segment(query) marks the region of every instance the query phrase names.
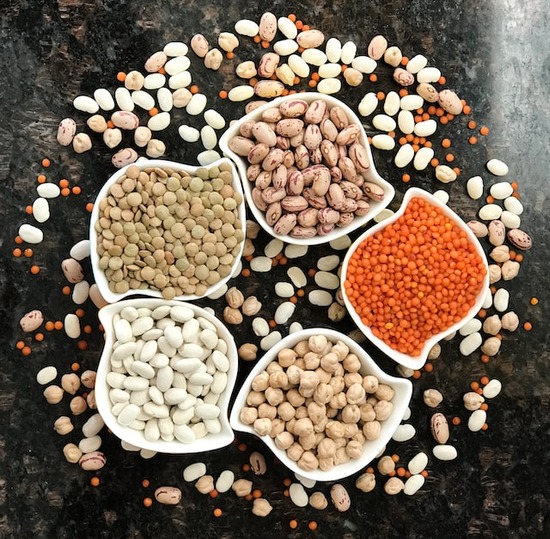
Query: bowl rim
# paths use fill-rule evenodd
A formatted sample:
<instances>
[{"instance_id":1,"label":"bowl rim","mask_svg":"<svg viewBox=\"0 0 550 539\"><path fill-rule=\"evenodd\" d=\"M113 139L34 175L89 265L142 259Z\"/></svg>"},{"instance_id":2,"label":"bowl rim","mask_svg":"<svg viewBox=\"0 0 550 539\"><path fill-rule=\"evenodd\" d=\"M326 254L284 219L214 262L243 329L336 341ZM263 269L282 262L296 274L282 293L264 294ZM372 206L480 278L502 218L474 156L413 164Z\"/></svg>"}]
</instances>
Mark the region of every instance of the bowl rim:
<instances>
[{"instance_id":1,"label":"bowl rim","mask_svg":"<svg viewBox=\"0 0 550 539\"><path fill-rule=\"evenodd\" d=\"M123 294L112 292L109 288L107 279L103 270L99 269L99 256L97 252L97 236L94 226L98 219L100 201L106 197L111 186L117 182L126 172L130 166L136 166L142 170L147 168L156 167L160 168L165 167L193 174L197 169L204 168L208 169L226 163L231 166L233 178L233 187L244 197L239 174L234 162L225 156L211 163L204 165L191 165L163 159L141 159L118 170L108 178L101 188L94 201L89 223L90 261L95 282L101 295L109 304L130 297L146 297L163 299L162 292L149 288L142 290L129 290ZM239 251L235 258L233 265L233 271L228 275L213 285L209 286L205 294L201 295L182 295L172 298L181 301L192 301L206 297L218 291L230 280L241 259L245 241L242 240ZM243 232L246 237L246 212L244 199L238 210Z\"/></svg>"},{"instance_id":2,"label":"bowl rim","mask_svg":"<svg viewBox=\"0 0 550 539\"><path fill-rule=\"evenodd\" d=\"M453 333L474 317L481 308L486 298L486 292L489 288L489 272L487 259L484 251L478 239L462 219L450 208L435 196L424 190L413 186L406 191L400 208L391 216L372 227L357 238L348 249L342 264L340 287L346 308L354 322L364 335L380 350L386 355L402 366L415 370L422 368L426 362L430 350L437 342ZM469 240L474 244L476 251L480 256L486 268L486 274L480 291L475 302L463 319L441 332L436 334L426 341L419 356L414 357L395 350L374 335L370 329L362 323L361 319L350 302L345 290L345 282L350 258L361 243L367 238L375 234L394 222L403 214L410 200L415 197L420 197L442 209L445 215L451 219L467 234Z\"/></svg>"},{"instance_id":3,"label":"bowl rim","mask_svg":"<svg viewBox=\"0 0 550 539\"><path fill-rule=\"evenodd\" d=\"M238 373L239 365L237 348L233 336L229 330L220 320L203 308L195 304L176 300L166 300L158 298L134 298L120 301L101 308L98 313L99 319L104 328L105 334L105 342L97 369L95 391L97 410L106 425L116 437L125 442L139 448L169 454L185 454L198 453L214 450L229 445L234 440L234 432L229 421L229 408ZM120 425L111 411L111 405L109 399L109 388L106 380L114 339L113 317L126 307L131 306L136 308L145 307L153 309L161 305L180 306L185 306L193 310L196 315L203 317L216 326L219 336L227 343L229 364L227 385L218 402L221 411L220 416L221 429L220 433L207 435L190 444L185 444L177 440L170 442L160 439L156 442L147 441L143 436L143 432Z\"/></svg>"},{"instance_id":4,"label":"bowl rim","mask_svg":"<svg viewBox=\"0 0 550 539\"><path fill-rule=\"evenodd\" d=\"M315 327L289 334L267 352L258 360L240 388L234 400L230 416L230 425L237 431L246 432L255 436L261 440L284 465L296 474L311 480L322 481L336 481L349 476L363 469L383 451L399 425L412 396L413 385L409 380L392 376L384 372L361 345L346 335L338 331L324 327ZM312 471L303 470L293 461L286 456L286 451L277 448L271 436L259 436L254 430L252 426L243 424L239 417L240 410L246 403L246 398L251 386L252 379L263 370L276 356L281 349L318 334L324 335L333 342L340 340L346 344L360 359L362 366L360 372L375 375L381 382L392 386L395 391L393 412L388 419L381 423L382 427L381 435L378 439L367 442L363 448L363 455L358 459L352 459L348 462L337 465L327 471L316 470ZM394 402L397 396L399 403Z\"/></svg>"},{"instance_id":5,"label":"bowl rim","mask_svg":"<svg viewBox=\"0 0 550 539\"><path fill-rule=\"evenodd\" d=\"M376 168L368 139L361 120L353 110L344 102L330 95L307 91L302 93L278 97L258 107L238 120L228 127L219 140L219 146L223 154L235 163L239 172L243 192L250 210L261 227L271 236L287 243L301 245L316 245L325 244L351 233L365 225L375 218L381 211L387 207L395 195L395 188L386 180L381 177ZM266 110L278 106L282 103L291 100L303 100L309 103L320 98L332 106L340 106L346 113L351 122L361 126L361 143L365 147L369 163L368 180L381 186L386 194L382 201L369 200L369 212L363 216L355 217L349 225L341 228L336 228L330 233L324 236L315 236L311 238L295 238L289 235L276 234L271 226L265 220L264 212L258 209L252 199L250 183L247 178L246 171L248 165L242 157L234 153L229 147L229 140L238 133L242 124L259 116Z\"/></svg>"}]
</instances>

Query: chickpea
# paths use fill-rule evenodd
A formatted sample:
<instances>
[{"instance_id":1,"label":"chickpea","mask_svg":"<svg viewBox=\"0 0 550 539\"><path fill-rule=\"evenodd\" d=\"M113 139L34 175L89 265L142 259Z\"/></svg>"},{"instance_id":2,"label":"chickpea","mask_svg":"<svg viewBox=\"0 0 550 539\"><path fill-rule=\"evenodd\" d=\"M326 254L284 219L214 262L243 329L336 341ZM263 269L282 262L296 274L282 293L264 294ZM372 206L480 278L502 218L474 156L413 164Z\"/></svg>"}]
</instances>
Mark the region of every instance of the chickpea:
<instances>
[{"instance_id":1,"label":"chickpea","mask_svg":"<svg viewBox=\"0 0 550 539\"><path fill-rule=\"evenodd\" d=\"M377 392L379 384L378 380L375 376L371 375L367 375L363 377L363 381L362 383L363 387L368 394L374 394Z\"/></svg>"},{"instance_id":2,"label":"chickpea","mask_svg":"<svg viewBox=\"0 0 550 539\"><path fill-rule=\"evenodd\" d=\"M319 377L320 381L320 383L328 384L332 378L332 374L326 371L321 367L318 367L315 371Z\"/></svg>"},{"instance_id":3,"label":"chickpea","mask_svg":"<svg viewBox=\"0 0 550 539\"><path fill-rule=\"evenodd\" d=\"M360 407L361 413L361 421L364 423L371 421L373 421L376 417L376 412L374 411L374 407L369 403L365 403Z\"/></svg>"},{"instance_id":4,"label":"chickpea","mask_svg":"<svg viewBox=\"0 0 550 539\"><path fill-rule=\"evenodd\" d=\"M310 506L314 508L314 509L323 510L328 506L328 502L325 496L322 492L317 491L311 494L309 498L309 502Z\"/></svg>"},{"instance_id":5,"label":"chickpea","mask_svg":"<svg viewBox=\"0 0 550 539\"><path fill-rule=\"evenodd\" d=\"M320 380L318 376L315 372L307 371L307 370L302 372L298 392L304 397L310 397L313 395L316 388L319 384Z\"/></svg>"},{"instance_id":6,"label":"chickpea","mask_svg":"<svg viewBox=\"0 0 550 539\"><path fill-rule=\"evenodd\" d=\"M379 421L376 420L365 423L363 426L363 433L368 441L375 440L380 436L381 428Z\"/></svg>"},{"instance_id":7,"label":"chickpea","mask_svg":"<svg viewBox=\"0 0 550 539\"><path fill-rule=\"evenodd\" d=\"M284 431L280 433L275 437L275 444L279 449L283 450L287 450L294 442L294 437L289 431Z\"/></svg>"},{"instance_id":8,"label":"chickpea","mask_svg":"<svg viewBox=\"0 0 550 539\"><path fill-rule=\"evenodd\" d=\"M353 441L348 442L345 448L347 454L350 458L351 459L356 459L360 458L361 454L362 454L363 446L360 442L351 440Z\"/></svg>"},{"instance_id":9,"label":"chickpea","mask_svg":"<svg viewBox=\"0 0 550 539\"><path fill-rule=\"evenodd\" d=\"M277 406L284 401L284 394L281 389L272 387L268 387L265 391L265 396L268 403L272 406Z\"/></svg>"},{"instance_id":10,"label":"chickpea","mask_svg":"<svg viewBox=\"0 0 550 539\"><path fill-rule=\"evenodd\" d=\"M296 385L298 385L300 381L302 371L294 362L294 364L288 367L286 373L289 384Z\"/></svg>"},{"instance_id":11,"label":"chickpea","mask_svg":"<svg viewBox=\"0 0 550 539\"><path fill-rule=\"evenodd\" d=\"M370 492L375 488L376 484L375 475L371 473L364 473L356 479L355 486L360 490L364 492Z\"/></svg>"},{"instance_id":12,"label":"chickpea","mask_svg":"<svg viewBox=\"0 0 550 539\"><path fill-rule=\"evenodd\" d=\"M287 450L287 454L288 458L296 462L300 459L304 451L302 447L298 442L294 442Z\"/></svg>"},{"instance_id":13,"label":"chickpea","mask_svg":"<svg viewBox=\"0 0 550 539\"><path fill-rule=\"evenodd\" d=\"M334 394L334 391L332 386L326 383L320 383L315 390L313 396L314 401L320 405L324 405L328 403L332 398Z\"/></svg>"},{"instance_id":14,"label":"chickpea","mask_svg":"<svg viewBox=\"0 0 550 539\"><path fill-rule=\"evenodd\" d=\"M357 384L361 385L363 380L362 376L358 373L351 373L347 372L344 376L344 383L347 388L351 387L351 385Z\"/></svg>"},{"instance_id":15,"label":"chickpea","mask_svg":"<svg viewBox=\"0 0 550 539\"><path fill-rule=\"evenodd\" d=\"M279 418L276 418L272 420L272 428L270 434L271 437L274 438L285 430L286 422Z\"/></svg>"},{"instance_id":16,"label":"chickpea","mask_svg":"<svg viewBox=\"0 0 550 539\"><path fill-rule=\"evenodd\" d=\"M294 364L297 357L297 355L295 351L289 348L285 348L278 353L278 362L283 368L287 368Z\"/></svg>"},{"instance_id":17,"label":"chickpea","mask_svg":"<svg viewBox=\"0 0 550 539\"><path fill-rule=\"evenodd\" d=\"M326 437L317 445L317 453L320 458L332 457L335 453L336 449L335 441L330 438Z\"/></svg>"},{"instance_id":18,"label":"chickpea","mask_svg":"<svg viewBox=\"0 0 550 539\"><path fill-rule=\"evenodd\" d=\"M344 428L343 424L338 421L331 420L333 421L329 421L326 427L326 435L334 440L338 438L342 438L344 434Z\"/></svg>"},{"instance_id":19,"label":"chickpea","mask_svg":"<svg viewBox=\"0 0 550 539\"><path fill-rule=\"evenodd\" d=\"M320 366L326 371L330 373L335 373L339 365L339 359L337 354L330 352L322 356L320 362Z\"/></svg>"},{"instance_id":20,"label":"chickpea","mask_svg":"<svg viewBox=\"0 0 550 539\"><path fill-rule=\"evenodd\" d=\"M277 408L267 403L261 403L258 407L258 417L261 418L267 418L271 420L275 419L277 415Z\"/></svg>"},{"instance_id":21,"label":"chickpea","mask_svg":"<svg viewBox=\"0 0 550 539\"><path fill-rule=\"evenodd\" d=\"M305 365L307 370L312 370L312 371L316 369L320 366L321 358L318 353L311 351L304 356Z\"/></svg>"},{"instance_id":22,"label":"chickpea","mask_svg":"<svg viewBox=\"0 0 550 539\"><path fill-rule=\"evenodd\" d=\"M354 424L358 422L361 414L360 409L356 404L348 404L341 410L341 422L346 423Z\"/></svg>"},{"instance_id":23,"label":"chickpea","mask_svg":"<svg viewBox=\"0 0 550 539\"><path fill-rule=\"evenodd\" d=\"M300 444L304 449L306 451L312 450L315 448L316 436L314 433L310 433L305 435L299 436L298 440Z\"/></svg>"},{"instance_id":24,"label":"chickpea","mask_svg":"<svg viewBox=\"0 0 550 539\"><path fill-rule=\"evenodd\" d=\"M349 354L349 348L346 344L341 341L339 341L331 347L331 352L336 354L338 357L340 361L344 361L345 359Z\"/></svg>"},{"instance_id":25,"label":"chickpea","mask_svg":"<svg viewBox=\"0 0 550 539\"><path fill-rule=\"evenodd\" d=\"M333 468L335 464L334 459L332 456L330 457L319 458L319 468L323 471L327 471Z\"/></svg>"},{"instance_id":26,"label":"chickpea","mask_svg":"<svg viewBox=\"0 0 550 539\"><path fill-rule=\"evenodd\" d=\"M308 346L310 350L318 353L322 353L325 349L329 343L327 339L324 335L312 335L308 340Z\"/></svg>"},{"instance_id":27,"label":"chickpea","mask_svg":"<svg viewBox=\"0 0 550 539\"><path fill-rule=\"evenodd\" d=\"M378 389L375 393L376 399L377 397L380 401L381 400L391 401L395 393L395 391L389 385L385 384L379 384Z\"/></svg>"},{"instance_id":28,"label":"chickpea","mask_svg":"<svg viewBox=\"0 0 550 539\"><path fill-rule=\"evenodd\" d=\"M377 467L379 472L383 475L387 475L395 470L395 463L391 457L392 456L383 456L378 462Z\"/></svg>"},{"instance_id":29,"label":"chickpea","mask_svg":"<svg viewBox=\"0 0 550 539\"><path fill-rule=\"evenodd\" d=\"M309 471L316 470L319 466L319 462L317 458L313 452L309 451L304 451L299 460L298 461L298 466L303 469Z\"/></svg>"},{"instance_id":30,"label":"chickpea","mask_svg":"<svg viewBox=\"0 0 550 539\"><path fill-rule=\"evenodd\" d=\"M243 407L240 412L239 418L242 423L246 425L250 425L254 423L258 417L258 412L257 408L253 407Z\"/></svg>"},{"instance_id":31,"label":"chickpea","mask_svg":"<svg viewBox=\"0 0 550 539\"><path fill-rule=\"evenodd\" d=\"M288 421L294 417L295 417L295 408L288 402L283 402L278 406L277 411L277 413L280 418L285 421Z\"/></svg>"},{"instance_id":32,"label":"chickpea","mask_svg":"<svg viewBox=\"0 0 550 539\"><path fill-rule=\"evenodd\" d=\"M383 400L381 400L375 405L374 410L376 414L376 419L379 421L385 421L391 414L393 410L393 403Z\"/></svg>"},{"instance_id":33,"label":"chickpea","mask_svg":"<svg viewBox=\"0 0 550 539\"><path fill-rule=\"evenodd\" d=\"M315 424L322 420L323 417L326 417L326 405L321 405L316 402L312 402L307 405L307 409L308 415L312 422Z\"/></svg>"},{"instance_id":34,"label":"chickpea","mask_svg":"<svg viewBox=\"0 0 550 539\"><path fill-rule=\"evenodd\" d=\"M358 373L361 367L361 363L359 359L356 354L348 354L343 360L344 369L350 373ZM362 376L359 382L359 384L362 380ZM334 346L332 351L334 353Z\"/></svg>"},{"instance_id":35,"label":"chickpea","mask_svg":"<svg viewBox=\"0 0 550 539\"><path fill-rule=\"evenodd\" d=\"M340 376L333 376L329 383L333 390L333 394L335 395L343 391L345 387L344 377Z\"/></svg>"},{"instance_id":36,"label":"chickpea","mask_svg":"<svg viewBox=\"0 0 550 539\"><path fill-rule=\"evenodd\" d=\"M350 385L346 393L346 399L349 404L361 404L365 402L366 397L366 393L360 381L358 383L354 383Z\"/></svg>"},{"instance_id":37,"label":"chickpea","mask_svg":"<svg viewBox=\"0 0 550 539\"><path fill-rule=\"evenodd\" d=\"M288 385L288 378L287 374L283 371L278 371L270 374L269 379L269 383L272 388L282 388Z\"/></svg>"},{"instance_id":38,"label":"chickpea","mask_svg":"<svg viewBox=\"0 0 550 539\"><path fill-rule=\"evenodd\" d=\"M339 448L338 448L335 455L334 460L335 465L342 464L349 461L351 459L346 451L346 447L341 447Z\"/></svg>"},{"instance_id":39,"label":"chickpea","mask_svg":"<svg viewBox=\"0 0 550 539\"><path fill-rule=\"evenodd\" d=\"M314 430L312 420L308 417L303 417L305 418L298 419L294 428L294 434L300 436L304 436L308 434L313 434Z\"/></svg>"},{"instance_id":40,"label":"chickpea","mask_svg":"<svg viewBox=\"0 0 550 539\"><path fill-rule=\"evenodd\" d=\"M251 391L248 395L246 401L249 406L258 406L263 403L266 399L265 394L264 392L255 391Z\"/></svg>"},{"instance_id":41,"label":"chickpea","mask_svg":"<svg viewBox=\"0 0 550 539\"><path fill-rule=\"evenodd\" d=\"M271 419L267 418L259 418L254 421L253 426L254 429L259 436L264 436L269 435L271 431L272 425Z\"/></svg>"},{"instance_id":42,"label":"chickpea","mask_svg":"<svg viewBox=\"0 0 550 539\"><path fill-rule=\"evenodd\" d=\"M266 390L269 386L270 375L264 370L253 378L251 386L254 391L261 392Z\"/></svg>"}]
</instances>

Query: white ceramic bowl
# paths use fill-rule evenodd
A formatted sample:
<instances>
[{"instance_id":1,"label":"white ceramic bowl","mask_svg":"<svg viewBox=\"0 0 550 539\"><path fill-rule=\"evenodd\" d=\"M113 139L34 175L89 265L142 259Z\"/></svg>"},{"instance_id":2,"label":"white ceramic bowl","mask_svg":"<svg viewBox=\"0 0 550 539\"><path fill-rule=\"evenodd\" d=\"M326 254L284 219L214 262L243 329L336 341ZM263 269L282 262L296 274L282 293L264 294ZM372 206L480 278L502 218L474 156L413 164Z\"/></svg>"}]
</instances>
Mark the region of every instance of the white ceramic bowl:
<instances>
[{"instance_id":1,"label":"white ceramic bowl","mask_svg":"<svg viewBox=\"0 0 550 539\"><path fill-rule=\"evenodd\" d=\"M107 196L110 188L126 173L128 166L119 170L108 179L98 194L91 214L90 227L90 259L95 281L101 294L109 304L131 296L147 296L155 298L162 298L162 293L158 290L150 287L142 290L135 290L131 289L124 293L117 293L110 290L107 278L103 270L99 268L99 256L97 252L97 235L94 227L99 217L99 202ZM133 164L141 170L157 167L161 168L167 167L176 171L183 171L193 175L200 168L211 168L224 163L231 165L234 190L243 194L241 184L238 178L238 174L232 161L223 158L210 164L202 166L194 166L163 160L140 160ZM232 273L206 289L206 293L200 296L196 295L181 295L174 298L179 300L190 301L213 294L232 278ZM243 232L245 234L246 220L245 205L243 201L238 210ZM233 271L238 266L244 246L243 241L233 263Z\"/></svg>"},{"instance_id":2,"label":"white ceramic bowl","mask_svg":"<svg viewBox=\"0 0 550 539\"><path fill-rule=\"evenodd\" d=\"M350 107L341 101L331 96L313 92L306 92L277 98L259 107L243 117L227 129L219 141L219 145L224 155L231 158L236 164L242 181L243 189L249 208L260 226L272 236L291 244L312 245L324 244L343 236L363 226L370 221L388 205L395 195L395 190L392 185L380 177L375 167L367 137L360 120ZM248 160L234 153L228 146L229 140L240 133L241 125L250 120L260 121L263 111L275 107L287 101L297 99L303 100L310 103L318 99L324 100L330 108L337 106L341 107L346 113L351 123L361 126L361 144L365 147L370 166L367 172L363 173L365 180L379 185L384 190L385 196L382 201L369 201L370 208L367 214L363 216L356 216L348 226L337 228L325 236L315 236L307 239L295 238L289 235L279 235L274 232L273 227L268 224L265 218L265 214L257 207L252 198L252 184L247 178Z\"/></svg>"},{"instance_id":3,"label":"white ceramic bowl","mask_svg":"<svg viewBox=\"0 0 550 539\"><path fill-rule=\"evenodd\" d=\"M220 321L205 310L193 304L176 301L170 301L158 299L137 298L122 301L103 307L99 312L99 318L105 330L105 343L98 368L95 387L95 394L98 411L109 429L120 439L136 447L162 453L182 454L203 452L217 449L228 445L234 440L234 434L228 419L228 410L230 398L235 385L238 368L238 355L234 340L230 332ZM219 417L221 425L221 431L216 434L211 433L187 445L177 440L169 442L161 439L155 442L147 441L142 432L119 424L111 409L112 405L109 396L109 387L106 380L108 374L111 370L110 361L115 338L113 324L113 317L128 305L137 308L144 307L153 309L162 305L179 306L184 305L194 311L196 316L203 317L216 326L218 335L222 339L227 343L229 364L227 385L218 402L221 412Z\"/></svg>"},{"instance_id":4,"label":"white ceramic bowl","mask_svg":"<svg viewBox=\"0 0 550 539\"><path fill-rule=\"evenodd\" d=\"M278 448L270 436L259 437L269 448L281 462L294 472L306 478L319 481L335 481L349 476L364 468L381 453L399 425L411 398L412 392L412 383L408 380L390 376L381 370L369 355L358 343L342 333L326 328L312 328L293 333L282 340L259 359L243 384L235 400L230 416L230 423L235 430L249 433L258 436L251 425L244 424L239 417L241 409L246 406L246 398L251 389L251 385L253 378L266 368L271 361L275 360L280 350L287 347L293 347L299 342L312 336L322 334L331 342L342 341L349 347L350 351L356 354L360 360L362 366L359 372L363 375L371 374L376 376L380 382L389 385L396 391L392 400L393 410L389 418L381 423L381 433L379 438L365 443L361 457L335 466L327 471L318 470L312 471L303 470L293 460L289 459L285 451Z\"/></svg>"},{"instance_id":5,"label":"white ceramic bowl","mask_svg":"<svg viewBox=\"0 0 550 539\"><path fill-rule=\"evenodd\" d=\"M350 247L343 261L341 275L341 288L345 304L350 315L358 327L372 343L388 356L398 363L411 369L420 369L425 363L430 349L439 341L457 330L468 321L474 317L481 308L486 296L489 285L489 274L486 256L478 240L462 219L447 206L434 196L419 188L410 188L405 194L402 205L395 214L374 226L360 236ZM434 335L426 341L419 356L413 356L399 352L374 335L369 327L364 324L347 296L344 284L346 279L349 261L353 253L364 240L374 235L398 219L404 212L408 204L413 197L419 197L442 209L443 213L465 232L484 263L487 271L483 283L474 303L464 318L441 332Z\"/></svg>"}]
</instances>

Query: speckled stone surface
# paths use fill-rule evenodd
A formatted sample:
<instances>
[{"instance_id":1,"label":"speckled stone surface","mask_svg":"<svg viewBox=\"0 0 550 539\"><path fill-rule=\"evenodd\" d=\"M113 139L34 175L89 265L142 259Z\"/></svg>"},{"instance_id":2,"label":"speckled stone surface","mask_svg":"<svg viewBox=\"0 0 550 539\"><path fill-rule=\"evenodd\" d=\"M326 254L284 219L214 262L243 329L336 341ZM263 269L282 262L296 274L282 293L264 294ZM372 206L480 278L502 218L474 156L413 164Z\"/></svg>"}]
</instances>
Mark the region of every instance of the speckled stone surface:
<instances>
[{"instance_id":1,"label":"speckled stone surface","mask_svg":"<svg viewBox=\"0 0 550 539\"><path fill-rule=\"evenodd\" d=\"M215 1L15 0L0 3L0 220L0 314L4 328L0 335L0 537L21 538L277 537L478 538L533 538L550 536L550 491L545 472L549 465L548 407L550 398L547 268L549 262L548 201L550 49L547 0L404 0L272 2ZM456 165L463 170L457 182L442 187L451 194L450 204L466 221L474 217L479 205L465 196L465 179L479 174L494 182L483 166L488 158L502 158L510 165L509 179L519 182L523 205L522 226L534 239L533 249L527 253L519 275L510 285L512 307L523 321L530 320L534 330L504 334L501 353L484 366L477 355L459 357L457 340L443 343L443 356L434 362L434 370L415 381L411 420L418 433L409 443L389 443L387 454L399 453L403 465L420 450L430 453L434 443L429 432L430 411L422 403L422 390L435 386L446 396L441 409L448 417L460 416L463 425L452 428L451 441L460 454L456 462L442 463L430 456L428 481L415 497L385 495L380 474L375 491L365 495L354 487L354 477L342 481L351 494L352 508L343 514L330 507L322 512L294 507L284 493L283 478L291 476L256 439L238 436L249 448L244 453L235 446L200 456L157 456L147 461L121 450L118 441L104 430L102 447L109 462L98 474L100 486L90 487L91 474L63 460L62 445L79 440L79 429L91 412L73 418L77 428L63 439L51 429L56 417L67 413L69 398L54 406L47 405L34 378L41 367L54 364L62 375L78 360L84 370L96 368L102 341L92 303L85 304L85 319L94 329L83 352L61 332L46 333L45 341L38 344L19 330L19 318L27 311L40 307L48 320L60 320L76 308L60 289L66 284L59 266L73 244L87 236L88 215L84 208L113 171L109 154L98 139L93 151L79 156L55 143L56 126L61 118L73 115L83 127L86 116L73 110L72 99L81 93L91 94L98 86L115 90L117 72L141 68L147 57L171 40L187 41L199 31L213 44L219 31L231 31L239 18L258 20L266 8L279 16L291 12L329 37L355 41L361 54L374 34L382 33L410 57L420 52L441 69L451 87L472 106L474 119L492 131L475 146L469 146L467 120L459 117L439 131L452 139ZM34 247L32 258L11 256L18 227L30 219L23 209L34 200L37 174L45 173L52 182L65 177L82 188L82 194L51 200L52 218L42 226L47 241ZM203 460L214 477L227 468L254 481L275 509L265 520L251 515L251 503L226 492L215 499L201 495L181 478L183 468L196 460ZM469 433L462 398L470 383L484 375L502 380L503 391L489 406L487 432ZM218 88L235 86L234 63L226 61L219 72L207 72L191 52L194 81L212 97L211 105L229 118L238 118L243 108L216 98ZM265 277L238 278L235 284L263 300L267 317L275 304L272 284L285 276L281 266ZM177 507L143 507L142 500L163 484L181 487L184 499ZM163 137L170 158L193 163L200 148L181 143L174 123ZM367 82L340 95L354 108L366 91L393 88L388 66L379 66L380 86ZM405 189L390 154L373 153L379 173L397 186L396 209ZM260 478L241 470L253 448L265 452L270 471ZM296 318L312 324L330 325L324 311L299 303ZM438 190L431 172L413 173L410 185ZM261 50L245 38L236 59L260 58ZM249 322L234 330L238 345L252 338ZM329 248L317 248L299 263L308 269ZM32 355L24 358L14 345L22 338L33 347ZM366 345L388 373L395 367ZM181 114L178 121L200 126L200 118L190 119ZM45 155L53 162L46 172L39 163ZM28 273L32 263L42 268L38 277ZM319 523L317 532L307 530L310 519ZM224 510L221 519L211 515L216 506ZM203 302L221 311L224 302ZM288 527L290 518L299 521L296 531ZM528 301L533 295L541 300L535 308ZM348 319L336 329L353 329ZM437 145L436 155L443 160L445 152ZM315 486L328 495L330 485ZM241 380L250 366L242 364Z\"/></svg>"}]
</instances>

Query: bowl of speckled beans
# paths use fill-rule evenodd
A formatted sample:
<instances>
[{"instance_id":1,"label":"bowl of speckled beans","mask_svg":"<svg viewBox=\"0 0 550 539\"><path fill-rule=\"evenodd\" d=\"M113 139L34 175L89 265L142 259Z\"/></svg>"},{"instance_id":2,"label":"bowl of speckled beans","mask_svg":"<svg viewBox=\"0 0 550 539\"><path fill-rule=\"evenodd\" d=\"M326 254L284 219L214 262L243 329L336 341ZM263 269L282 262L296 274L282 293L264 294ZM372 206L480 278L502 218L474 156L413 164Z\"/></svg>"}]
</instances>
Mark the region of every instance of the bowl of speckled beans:
<instances>
[{"instance_id":1,"label":"bowl of speckled beans","mask_svg":"<svg viewBox=\"0 0 550 539\"><path fill-rule=\"evenodd\" d=\"M246 218L242 189L235 166L229 159L224 158L205 166L192 166L164 160L143 160L122 168L110 177L97 196L91 216L90 232L91 260L95 281L102 296L110 303L135 295L167 299L194 300L215 292L229 280L239 264L244 245Z\"/></svg>"},{"instance_id":2,"label":"bowl of speckled beans","mask_svg":"<svg viewBox=\"0 0 550 539\"><path fill-rule=\"evenodd\" d=\"M394 187L381 177L376 170L367 136L358 117L351 108L335 97L314 92L307 92L277 98L251 111L229 127L220 139L219 145L223 153L235 162L243 182L243 190L249 207L257 222L271 235L287 243L303 245L315 245L327 243L354 231L370 222L390 203L396 193Z\"/></svg>"},{"instance_id":3,"label":"bowl of speckled beans","mask_svg":"<svg viewBox=\"0 0 550 539\"><path fill-rule=\"evenodd\" d=\"M104 307L99 311L99 318L105 330L105 344L97 370L95 393L98 411L107 426L124 444L127 449L143 449L156 452L176 454L197 453L216 449L229 445L235 437L228 418L229 401L236 381L238 366L238 355L234 340L228 329L214 315L192 303L154 298L135 298L120 301Z\"/></svg>"}]
</instances>

